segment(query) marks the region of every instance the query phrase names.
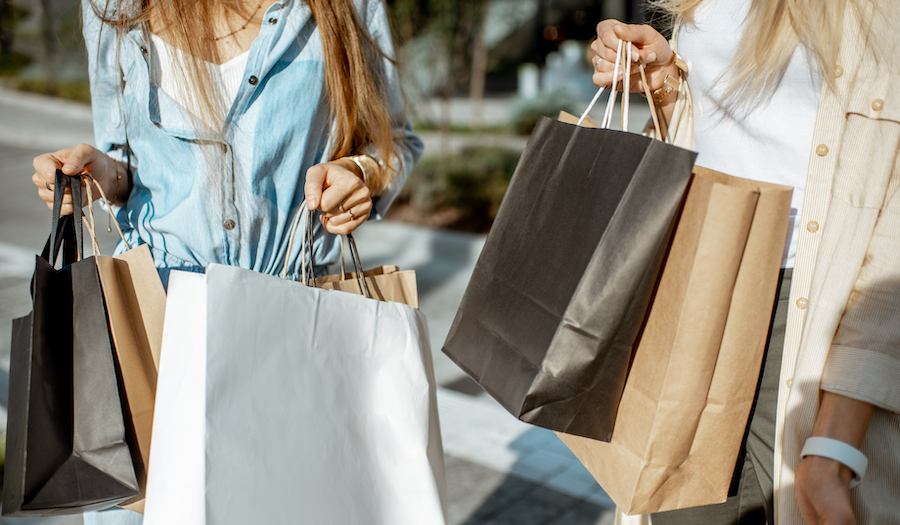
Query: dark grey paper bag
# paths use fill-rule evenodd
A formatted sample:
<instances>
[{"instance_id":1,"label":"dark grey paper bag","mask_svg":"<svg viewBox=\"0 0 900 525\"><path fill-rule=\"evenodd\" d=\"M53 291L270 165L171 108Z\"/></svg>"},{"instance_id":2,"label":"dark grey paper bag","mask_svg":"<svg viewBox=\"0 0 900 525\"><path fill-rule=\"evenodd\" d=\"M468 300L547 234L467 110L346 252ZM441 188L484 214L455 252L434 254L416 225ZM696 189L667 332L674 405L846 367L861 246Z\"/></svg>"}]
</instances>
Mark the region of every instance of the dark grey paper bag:
<instances>
[{"instance_id":1,"label":"dark grey paper bag","mask_svg":"<svg viewBox=\"0 0 900 525\"><path fill-rule=\"evenodd\" d=\"M63 191L70 178L58 172L53 222L55 230L42 255L37 258L32 287L33 311L28 316L14 321L11 349L8 422L2 512L3 516L44 516L75 513L112 506L139 493L127 437L133 433L122 413L127 409L121 389L97 267L93 258L79 260L82 246L80 215L59 217ZM72 184L74 202L79 202L81 181L79 177ZM57 271L53 265L63 244L63 268Z\"/></svg>"},{"instance_id":2,"label":"dark grey paper bag","mask_svg":"<svg viewBox=\"0 0 900 525\"><path fill-rule=\"evenodd\" d=\"M609 442L635 341L659 273L676 214L690 179L695 153L639 135L604 129L591 129L544 118L536 126L517 167L442 350L518 419L551 429Z\"/></svg>"}]
</instances>

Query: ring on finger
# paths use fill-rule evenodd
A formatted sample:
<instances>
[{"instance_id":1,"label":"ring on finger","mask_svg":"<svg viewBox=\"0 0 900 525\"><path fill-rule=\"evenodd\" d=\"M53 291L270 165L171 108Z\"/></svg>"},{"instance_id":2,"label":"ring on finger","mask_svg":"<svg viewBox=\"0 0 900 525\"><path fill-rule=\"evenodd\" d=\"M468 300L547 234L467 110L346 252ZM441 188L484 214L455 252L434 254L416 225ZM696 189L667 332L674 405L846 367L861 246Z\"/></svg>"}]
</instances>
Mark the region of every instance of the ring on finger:
<instances>
[{"instance_id":1,"label":"ring on finger","mask_svg":"<svg viewBox=\"0 0 900 525\"><path fill-rule=\"evenodd\" d=\"M53 191L53 190L50 185L49 181L45 181L45 185L47 190L49 191Z\"/></svg>"},{"instance_id":2,"label":"ring on finger","mask_svg":"<svg viewBox=\"0 0 900 525\"><path fill-rule=\"evenodd\" d=\"M349 214L349 216L351 221L355 220L356 218L353 213L351 208L345 211Z\"/></svg>"},{"instance_id":3,"label":"ring on finger","mask_svg":"<svg viewBox=\"0 0 900 525\"><path fill-rule=\"evenodd\" d=\"M339 203L339 206L338 206L340 213L344 213L346 211L343 205L343 203Z\"/></svg>"}]
</instances>

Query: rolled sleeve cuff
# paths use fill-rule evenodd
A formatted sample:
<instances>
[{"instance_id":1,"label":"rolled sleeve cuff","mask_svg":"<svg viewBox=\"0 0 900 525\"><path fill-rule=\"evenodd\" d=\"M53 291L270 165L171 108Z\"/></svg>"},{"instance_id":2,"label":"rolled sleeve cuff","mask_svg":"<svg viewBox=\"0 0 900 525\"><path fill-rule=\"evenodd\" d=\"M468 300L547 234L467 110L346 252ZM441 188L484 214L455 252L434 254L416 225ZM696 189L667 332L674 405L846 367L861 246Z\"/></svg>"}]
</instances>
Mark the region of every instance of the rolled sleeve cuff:
<instances>
[{"instance_id":1,"label":"rolled sleeve cuff","mask_svg":"<svg viewBox=\"0 0 900 525\"><path fill-rule=\"evenodd\" d=\"M822 378L820 389L872 404L883 409L900 414L900 360L877 352L843 346L832 346Z\"/></svg>"}]
</instances>

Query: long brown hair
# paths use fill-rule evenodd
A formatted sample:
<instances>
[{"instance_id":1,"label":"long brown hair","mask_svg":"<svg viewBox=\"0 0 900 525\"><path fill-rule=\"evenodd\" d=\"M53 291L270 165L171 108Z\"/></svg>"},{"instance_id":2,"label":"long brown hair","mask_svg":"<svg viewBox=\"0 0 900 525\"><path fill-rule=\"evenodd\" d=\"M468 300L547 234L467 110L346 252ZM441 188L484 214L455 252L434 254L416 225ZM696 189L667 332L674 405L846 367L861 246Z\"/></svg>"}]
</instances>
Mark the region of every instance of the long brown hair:
<instances>
[{"instance_id":1,"label":"long brown hair","mask_svg":"<svg viewBox=\"0 0 900 525\"><path fill-rule=\"evenodd\" d=\"M369 175L369 186L376 195L384 191L399 169L393 162L400 157L395 155L391 119L388 113L382 59L394 61L381 50L360 22L352 0L305 0L317 24L324 52L325 87L330 107L333 125L332 147L329 153L330 160L361 153L371 147L383 161L384 168L378 173ZM219 90L214 87L207 62L220 63L216 42L216 22L228 16L245 19L257 14L241 0L108 0L102 9L92 0L91 4L98 16L117 31L120 43L125 29L138 23L149 23L169 44L185 52L180 54L179 67L173 72L176 80L190 96L196 128L204 135L220 139L227 108Z\"/></svg>"}]
</instances>

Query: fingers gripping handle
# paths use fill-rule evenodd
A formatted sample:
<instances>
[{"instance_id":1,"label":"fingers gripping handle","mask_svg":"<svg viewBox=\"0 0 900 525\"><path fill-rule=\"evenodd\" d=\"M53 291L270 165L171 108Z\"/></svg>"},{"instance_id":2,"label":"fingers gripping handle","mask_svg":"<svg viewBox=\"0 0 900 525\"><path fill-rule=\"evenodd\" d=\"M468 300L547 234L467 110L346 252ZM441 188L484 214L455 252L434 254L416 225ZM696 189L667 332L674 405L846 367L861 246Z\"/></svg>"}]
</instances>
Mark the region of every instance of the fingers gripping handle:
<instances>
[{"instance_id":1,"label":"fingers gripping handle","mask_svg":"<svg viewBox=\"0 0 900 525\"><path fill-rule=\"evenodd\" d=\"M51 264L55 263L64 240L66 245L64 252L63 262L65 266L83 258L82 220L79 205L82 201L82 176L68 176L56 169L54 191L54 203L51 224L50 258L48 260ZM61 216L63 199L67 187L70 187L73 205L73 209L78 211L69 216ZM73 228L74 239L64 233L68 228ZM72 240L74 240L74 246L70 246Z\"/></svg>"},{"instance_id":2,"label":"fingers gripping handle","mask_svg":"<svg viewBox=\"0 0 900 525\"><path fill-rule=\"evenodd\" d=\"M600 128L607 129L611 126L613 110L618 92L618 77L617 73L622 65L622 56L623 40L619 39L617 48L613 79L603 119L600 124ZM627 51L626 63L624 64L623 85L622 130L627 130L630 104L629 84L631 75L631 67L633 60L633 46L629 43ZM650 107L651 116L658 137L662 137L655 105L647 83L643 62L638 62L643 88ZM593 108L605 88L601 86L576 124L581 125L584 120Z\"/></svg>"}]
</instances>

